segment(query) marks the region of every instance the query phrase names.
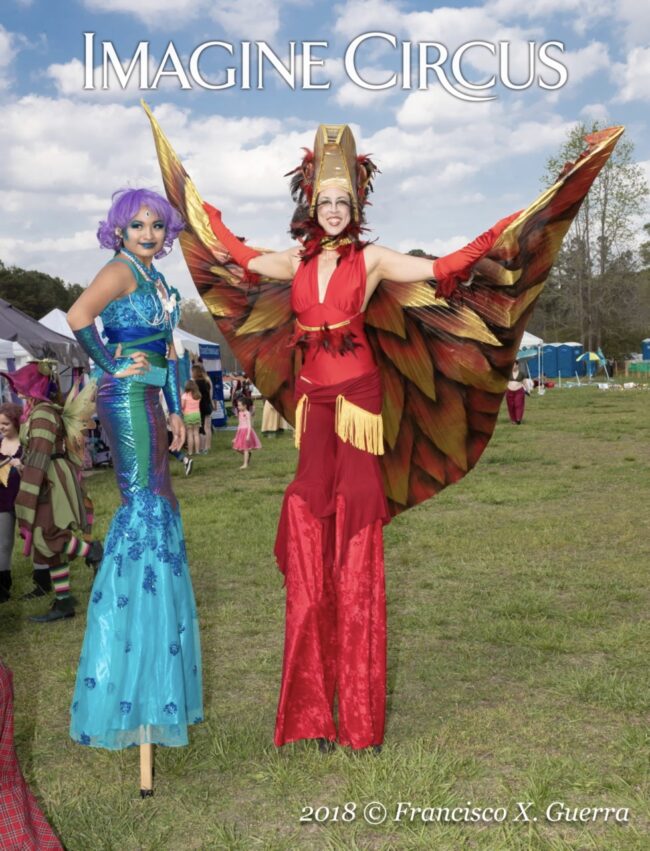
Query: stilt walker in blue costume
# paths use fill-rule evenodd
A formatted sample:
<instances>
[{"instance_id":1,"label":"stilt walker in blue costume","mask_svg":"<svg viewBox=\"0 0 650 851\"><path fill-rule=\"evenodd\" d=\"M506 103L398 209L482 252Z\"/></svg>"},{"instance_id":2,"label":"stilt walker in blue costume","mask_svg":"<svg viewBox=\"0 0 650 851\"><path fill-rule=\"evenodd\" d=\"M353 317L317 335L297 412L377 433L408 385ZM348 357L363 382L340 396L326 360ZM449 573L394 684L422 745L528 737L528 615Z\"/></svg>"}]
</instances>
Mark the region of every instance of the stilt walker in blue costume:
<instances>
[{"instance_id":1,"label":"stilt walker in blue costume","mask_svg":"<svg viewBox=\"0 0 650 851\"><path fill-rule=\"evenodd\" d=\"M99 244L116 252L69 311L68 319L77 339L102 372L98 387L97 412L109 439L122 504L114 516L105 543L105 555L93 586L71 713L70 736L81 744L112 749L141 745L141 794L152 794L152 745L180 746L188 744L187 726L202 720L201 664L197 614L187 561L179 508L170 483L167 430L159 393L164 392L173 436L172 449L179 449L184 440L176 357L171 335L179 316L179 297L151 262L166 253L183 227L183 220L164 198L150 191L129 189L116 192L106 220L99 225ZM100 315L107 344L100 336L93 321Z\"/></svg>"}]
</instances>

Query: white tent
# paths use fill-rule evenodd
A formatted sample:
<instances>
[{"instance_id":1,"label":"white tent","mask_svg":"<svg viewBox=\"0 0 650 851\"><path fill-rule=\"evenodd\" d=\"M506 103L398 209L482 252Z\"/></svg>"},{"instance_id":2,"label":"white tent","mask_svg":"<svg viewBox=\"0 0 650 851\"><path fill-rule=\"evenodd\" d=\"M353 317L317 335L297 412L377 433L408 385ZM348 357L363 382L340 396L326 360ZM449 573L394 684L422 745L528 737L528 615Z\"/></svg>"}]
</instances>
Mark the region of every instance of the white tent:
<instances>
[{"instance_id":1,"label":"white tent","mask_svg":"<svg viewBox=\"0 0 650 851\"><path fill-rule=\"evenodd\" d=\"M206 345L215 346L215 342L197 336L178 327L174 332L174 341L175 347L179 356L183 355L184 351L188 351L194 355L199 355L199 345Z\"/></svg>"},{"instance_id":2,"label":"white tent","mask_svg":"<svg viewBox=\"0 0 650 851\"><path fill-rule=\"evenodd\" d=\"M0 340L0 369L4 370L8 369L7 361L14 358L16 368L20 368L33 358L27 350L22 347L19 343L10 341Z\"/></svg>"},{"instance_id":3,"label":"white tent","mask_svg":"<svg viewBox=\"0 0 650 851\"><path fill-rule=\"evenodd\" d=\"M54 308L39 320L40 323L51 330L70 339L75 339L68 324L65 312L57 308Z\"/></svg>"},{"instance_id":4,"label":"white tent","mask_svg":"<svg viewBox=\"0 0 650 851\"><path fill-rule=\"evenodd\" d=\"M524 331L518 354L518 359L526 358L537 355L537 349L543 345L544 340L526 331ZM530 350L531 354L527 354Z\"/></svg>"}]
</instances>

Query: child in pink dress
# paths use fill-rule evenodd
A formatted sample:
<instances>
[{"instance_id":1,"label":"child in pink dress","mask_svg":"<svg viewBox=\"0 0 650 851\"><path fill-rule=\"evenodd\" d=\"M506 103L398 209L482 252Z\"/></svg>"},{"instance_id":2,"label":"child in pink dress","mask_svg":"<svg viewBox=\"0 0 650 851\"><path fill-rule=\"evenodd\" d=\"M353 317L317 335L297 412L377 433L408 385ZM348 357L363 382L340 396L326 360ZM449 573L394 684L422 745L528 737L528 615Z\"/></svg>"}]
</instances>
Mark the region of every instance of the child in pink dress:
<instances>
[{"instance_id":1,"label":"child in pink dress","mask_svg":"<svg viewBox=\"0 0 650 851\"><path fill-rule=\"evenodd\" d=\"M199 432L201 423L200 406L201 394L197 384L194 380L188 380L185 386L185 391L181 397L182 412L186 430L187 454L191 457L199 452Z\"/></svg>"},{"instance_id":2,"label":"child in pink dress","mask_svg":"<svg viewBox=\"0 0 650 851\"><path fill-rule=\"evenodd\" d=\"M237 400L236 405L236 411L238 418L238 428L234 439L232 443L233 449L243 453L243 463L239 469L245 469L249 466L251 453L252 450L261 449L261 444L252 426L252 417L248 401L252 408L252 401L246 399L240 396Z\"/></svg>"}]
</instances>

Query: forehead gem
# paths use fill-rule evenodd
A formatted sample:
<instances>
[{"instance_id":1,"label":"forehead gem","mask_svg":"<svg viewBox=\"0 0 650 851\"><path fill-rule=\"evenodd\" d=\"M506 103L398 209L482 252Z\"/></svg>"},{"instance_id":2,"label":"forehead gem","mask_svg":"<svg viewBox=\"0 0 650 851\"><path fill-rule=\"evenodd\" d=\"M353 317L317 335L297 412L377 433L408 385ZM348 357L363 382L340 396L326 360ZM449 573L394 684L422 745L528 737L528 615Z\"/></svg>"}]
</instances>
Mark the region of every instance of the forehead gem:
<instances>
[{"instance_id":1,"label":"forehead gem","mask_svg":"<svg viewBox=\"0 0 650 851\"><path fill-rule=\"evenodd\" d=\"M149 210L146 210L145 213L145 217L149 218L150 216L151 215Z\"/></svg>"}]
</instances>

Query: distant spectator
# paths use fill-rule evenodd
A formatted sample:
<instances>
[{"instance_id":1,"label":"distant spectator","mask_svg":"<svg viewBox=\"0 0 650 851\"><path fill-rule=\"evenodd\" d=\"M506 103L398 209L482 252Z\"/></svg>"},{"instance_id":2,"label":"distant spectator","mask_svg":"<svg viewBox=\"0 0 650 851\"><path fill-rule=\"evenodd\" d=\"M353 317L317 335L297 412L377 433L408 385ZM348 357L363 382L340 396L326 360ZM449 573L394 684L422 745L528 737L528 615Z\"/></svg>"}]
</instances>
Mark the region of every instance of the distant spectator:
<instances>
[{"instance_id":1,"label":"distant spectator","mask_svg":"<svg viewBox=\"0 0 650 851\"><path fill-rule=\"evenodd\" d=\"M19 436L20 421L22 410L21 406L10 403L1 403L0 408L0 604L9 600L12 583L11 566L15 532L15 503L20 485L21 459L23 452Z\"/></svg>"},{"instance_id":2,"label":"distant spectator","mask_svg":"<svg viewBox=\"0 0 650 851\"><path fill-rule=\"evenodd\" d=\"M190 457L199 452L199 430L201 422L200 408L201 394L199 389L195 381L191 379L186 383L184 392L181 397L182 411L186 429L187 441L187 452Z\"/></svg>"},{"instance_id":3,"label":"distant spectator","mask_svg":"<svg viewBox=\"0 0 650 851\"><path fill-rule=\"evenodd\" d=\"M526 392L525 385L525 375L520 369L519 361L515 361L507 387L506 394L506 399L509 416L512 423L520 425L523 419Z\"/></svg>"},{"instance_id":4,"label":"distant spectator","mask_svg":"<svg viewBox=\"0 0 650 851\"><path fill-rule=\"evenodd\" d=\"M212 383L202 364L197 363L192 366L192 377L198 387L201 394L200 406L201 424L199 431L200 440L199 447L199 453L206 454L211 450L212 438L213 389Z\"/></svg>"},{"instance_id":5,"label":"distant spectator","mask_svg":"<svg viewBox=\"0 0 650 851\"><path fill-rule=\"evenodd\" d=\"M236 434L232 444L234 450L243 453L243 463L239 469L245 469L249 466L251 455L251 451L261 449L261 444L252 426L252 409L253 405L252 401L240 395L236 402L236 408L238 419L238 426Z\"/></svg>"}]
</instances>

